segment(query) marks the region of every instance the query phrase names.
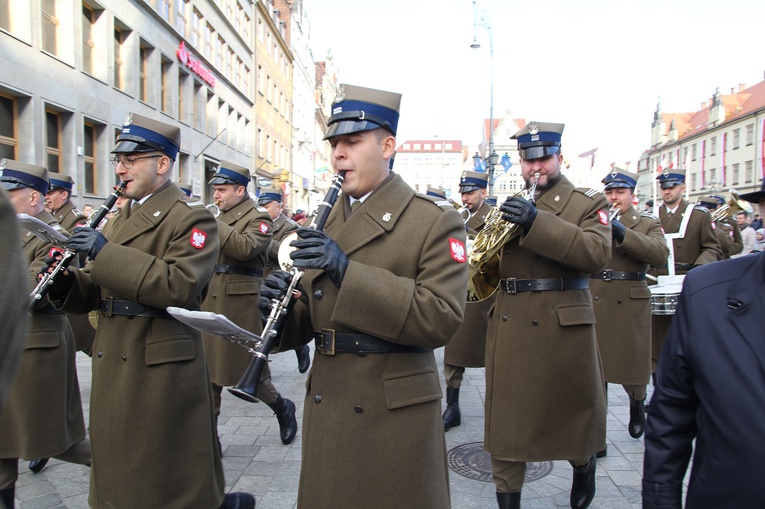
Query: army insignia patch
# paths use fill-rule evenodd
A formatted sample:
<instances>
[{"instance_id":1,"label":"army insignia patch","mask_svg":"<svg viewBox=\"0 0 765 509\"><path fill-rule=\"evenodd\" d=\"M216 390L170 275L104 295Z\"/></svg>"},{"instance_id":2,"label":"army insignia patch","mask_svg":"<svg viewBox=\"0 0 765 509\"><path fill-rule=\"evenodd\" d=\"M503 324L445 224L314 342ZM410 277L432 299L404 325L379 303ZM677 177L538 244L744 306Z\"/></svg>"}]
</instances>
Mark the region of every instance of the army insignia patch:
<instances>
[{"instance_id":1,"label":"army insignia patch","mask_svg":"<svg viewBox=\"0 0 765 509\"><path fill-rule=\"evenodd\" d=\"M267 234L269 231L269 227L267 223L265 222L261 222L259 226L259 230L261 234Z\"/></svg>"},{"instance_id":2,"label":"army insignia patch","mask_svg":"<svg viewBox=\"0 0 765 509\"><path fill-rule=\"evenodd\" d=\"M392 216L390 212L386 212L382 218L383 221L388 222L390 221Z\"/></svg>"},{"instance_id":3,"label":"army insignia patch","mask_svg":"<svg viewBox=\"0 0 765 509\"><path fill-rule=\"evenodd\" d=\"M197 249L201 249L205 246L207 235L207 233L200 230L195 227L192 231L190 238L190 243L193 247Z\"/></svg>"},{"instance_id":4,"label":"army insignia patch","mask_svg":"<svg viewBox=\"0 0 765 509\"><path fill-rule=\"evenodd\" d=\"M601 224L605 225L609 225L609 220L608 216L605 211L599 209L598 213L599 219Z\"/></svg>"},{"instance_id":5,"label":"army insignia patch","mask_svg":"<svg viewBox=\"0 0 765 509\"><path fill-rule=\"evenodd\" d=\"M716 228L716 224L713 220L711 223L711 225L713 230L716 230L717 226Z\"/></svg>"},{"instance_id":6,"label":"army insignia patch","mask_svg":"<svg viewBox=\"0 0 765 509\"><path fill-rule=\"evenodd\" d=\"M54 258L57 256L63 256L63 253L61 249L56 247L52 247L49 251L47 258Z\"/></svg>"},{"instance_id":7,"label":"army insignia patch","mask_svg":"<svg viewBox=\"0 0 765 509\"><path fill-rule=\"evenodd\" d=\"M155 217L159 217L161 213L162 212L158 210L153 213L154 218Z\"/></svg>"},{"instance_id":8,"label":"army insignia patch","mask_svg":"<svg viewBox=\"0 0 765 509\"><path fill-rule=\"evenodd\" d=\"M451 257L456 261L460 263L464 263L467 261L465 244L461 241L454 238L449 238L450 251Z\"/></svg>"}]
</instances>

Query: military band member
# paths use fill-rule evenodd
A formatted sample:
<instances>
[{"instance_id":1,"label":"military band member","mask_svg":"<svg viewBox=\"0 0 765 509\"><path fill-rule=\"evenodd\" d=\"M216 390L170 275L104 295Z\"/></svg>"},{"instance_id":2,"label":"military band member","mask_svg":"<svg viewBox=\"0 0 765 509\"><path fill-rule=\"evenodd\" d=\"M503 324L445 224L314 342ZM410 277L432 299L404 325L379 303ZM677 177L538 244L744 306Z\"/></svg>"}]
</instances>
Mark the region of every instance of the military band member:
<instances>
[{"instance_id":1,"label":"military band member","mask_svg":"<svg viewBox=\"0 0 765 509\"><path fill-rule=\"evenodd\" d=\"M36 460L52 457L65 461L86 465L91 464L90 447L86 434L76 367L74 338L66 315L54 309L47 299L41 299L32 309L28 333L18 368L18 374L0 413L0 499L9 509L14 506L15 485L18 475L18 458ZM7 191L16 212L30 215L59 230L64 231L49 212L44 210L44 199L49 186L48 173L45 168L4 158L0 164L0 182ZM28 295L37 284L36 276L45 264L45 259L51 256L53 245L40 239L30 232L23 229L21 236L24 257L28 268L26 282L14 288L18 300L28 302L19 294ZM23 322L23 316L14 318Z\"/></svg>"},{"instance_id":2,"label":"military band member","mask_svg":"<svg viewBox=\"0 0 765 509\"><path fill-rule=\"evenodd\" d=\"M660 185L663 203L659 208L659 219L665 234L679 233L685 214L691 213L683 238L673 239L675 267L675 273L681 276L694 267L723 259L723 254L713 226L709 211L705 207L695 206L684 200L686 171L682 169L667 169L657 177ZM655 373L657 363L673 315L652 315L652 372ZM666 264L663 268L655 268L650 271L653 276L668 275Z\"/></svg>"},{"instance_id":3,"label":"military band member","mask_svg":"<svg viewBox=\"0 0 765 509\"><path fill-rule=\"evenodd\" d=\"M536 181L536 204L520 196L509 197L500 207L504 220L518 225L516 234L501 247L499 266L500 283L486 338L486 401L484 447L490 452L499 508L519 508L526 462L565 459L571 463L574 472L569 504L575 509L587 508L595 494L595 455L605 444L606 412L603 374L595 333L595 320L588 277L605 266L611 254L611 230L606 199L597 190L576 188L561 172L563 161L561 146L563 124L532 122L511 137L518 140L522 174L528 188Z\"/></svg>"},{"instance_id":4,"label":"military band member","mask_svg":"<svg viewBox=\"0 0 765 509\"><path fill-rule=\"evenodd\" d=\"M284 214L282 192L279 188L267 188L262 190L258 198L258 204L267 210L273 222L273 233L271 241L267 250L267 254L265 270L265 278L279 267L279 262L278 255L281 244L285 237L301 226L299 224ZM300 373L304 373L310 368L310 349L308 345L304 345L295 349L298 362L298 369Z\"/></svg>"},{"instance_id":5,"label":"military band member","mask_svg":"<svg viewBox=\"0 0 765 509\"><path fill-rule=\"evenodd\" d=\"M106 236L95 230L77 227L68 245L72 249L87 253L91 260L83 270L70 270L50 295L61 309L82 313L99 309L99 323L93 349L90 427L94 458L91 472L89 506L99 509L115 508L188 507L252 509L256 504L253 496L242 492L224 495L225 482L215 429L211 384L201 333L171 318L164 309L169 306L198 309L219 253L218 227L212 214L200 203L189 203L187 196L169 180L180 148L180 128L132 113L124 123L113 151L118 179L126 184L124 196L132 200L109 223Z\"/></svg>"},{"instance_id":6,"label":"military band member","mask_svg":"<svg viewBox=\"0 0 765 509\"><path fill-rule=\"evenodd\" d=\"M304 415L302 462L297 508L302 509L354 509L362 507L391 508L449 509L450 503L445 441L441 413L441 392L438 369L433 350L447 344L463 317L467 279L464 224L451 204L436 205L433 200L417 193L388 166L395 150L400 94L341 84L327 131L334 171L346 173L341 197L329 213L324 232L300 227L292 256L296 266L308 269L301 281L303 296L294 303L280 336L279 350L289 349L315 339L316 353L307 384ZM266 312L271 298L283 295L289 274L276 270L265 282L258 305Z\"/></svg>"},{"instance_id":7,"label":"military band member","mask_svg":"<svg viewBox=\"0 0 765 509\"><path fill-rule=\"evenodd\" d=\"M207 295L200 309L224 315L241 327L255 334L262 333L262 323L258 312L253 312L256 306L272 236L273 225L267 210L258 206L247 190L250 179L249 169L235 164L223 161L208 184L213 186L215 202L220 211L217 221L221 249ZM215 400L216 423L220 412L222 387L236 385L252 359L251 355L241 346L216 336L203 335ZM257 398L266 404L274 411L279 425L281 441L286 445L293 441L297 433L296 408L291 400L283 398L271 381L270 369L266 365L258 387Z\"/></svg>"},{"instance_id":8,"label":"military band member","mask_svg":"<svg viewBox=\"0 0 765 509\"><path fill-rule=\"evenodd\" d=\"M446 194L444 190L440 188L436 188L432 187L429 186L426 191L426 196L429 196L438 199L443 200L447 200Z\"/></svg>"},{"instance_id":9,"label":"military band member","mask_svg":"<svg viewBox=\"0 0 765 509\"><path fill-rule=\"evenodd\" d=\"M723 259L729 259L732 255L740 253L743 248L743 244L740 231L735 219L731 216L727 216L717 220L713 220L714 227L723 255ZM699 200L699 205L707 208L714 219L714 212L726 203L723 197L715 195L707 197L704 197Z\"/></svg>"},{"instance_id":10,"label":"military band member","mask_svg":"<svg viewBox=\"0 0 765 509\"><path fill-rule=\"evenodd\" d=\"M444 430L447 431L452 427L461 425L461 414L459 406L460 387L466 367L485 367L485 343L489 312L495 301L493 297L476 302L467 302L463 321L453 338L446 346L444 352L444 365L443 369L446 385L446 408L443 415ZM487 194L488 174L465 170L461 176L459 189L463 205L469 214L466 224L468 236L473 236L483 228L491 208L484 200Z\"/></svg>"},{"instance_id":11,"label":"military band member","mask_svg":"<svg viewBox=\"0 0 765 509\"><path fill-rule=\"evenodd\" d=\"M659 222L653 215L638 212L632 205L638 175L615 167L602 181L605 185L604 193L615 214L611 219L612 235L612 250L611 259L605 269L592 275L590 282L596 319L596 330L606 383L621 383L630 400L630 417L628 432L634 438L638 438L644 434L646 387L650 380L651 366L650 328L651 324L651 295L646 282L646 273L649 267L665 264L669 253Z\"/></svg>"}]
</instances>

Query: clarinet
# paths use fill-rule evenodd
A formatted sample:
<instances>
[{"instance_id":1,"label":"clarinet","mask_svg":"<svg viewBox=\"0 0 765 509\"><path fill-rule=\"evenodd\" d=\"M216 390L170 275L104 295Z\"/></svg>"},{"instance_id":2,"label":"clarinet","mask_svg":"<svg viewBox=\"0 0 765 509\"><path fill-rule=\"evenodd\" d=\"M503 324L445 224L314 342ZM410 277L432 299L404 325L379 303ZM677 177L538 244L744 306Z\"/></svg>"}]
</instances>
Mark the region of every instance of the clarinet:
<instances>
[{"instance_id":1,"label":"clarinet","mask_svg":"<svg viewBox=\"0 0 765 509\"><path fill-rule=\"evenodd\" d=\"M44 297L50 289L58 274L64 271L77 256L77 252L66 248L61 259L53 271L44 274L30 295L30 305L33 305ZM120 182L119 186L114 188L114 190L96 212L92 214L84 226L92 229L97 227L114 205L119 197L123 194L126 186L126 182Z\"/></svg>"},{"instance_id":2,"label":"clarinet","mask_svg":"<svg viewBox=\"0 0 765 509\"><path fill-rule=\"evenodd\" d=\"M279 332L277 325L278 319L287 314L288 307L295 293L296 289L304 271L293 267L291 271L291 279L287 291L281 299L272 299L271 311L265 324L260 345L254 350L250 350L253 357L237 385L228 389L231 394L249 402L258 402L256 395L260 378L268 360L268 355ZM325 224L331 210L338 197L346 172L339 172L335 177L326 195L320 205L314 218L308 227L312 229L323 230ZM289 236L283 240L282 245L290 241Z\"/></svg>"}]
</instances>

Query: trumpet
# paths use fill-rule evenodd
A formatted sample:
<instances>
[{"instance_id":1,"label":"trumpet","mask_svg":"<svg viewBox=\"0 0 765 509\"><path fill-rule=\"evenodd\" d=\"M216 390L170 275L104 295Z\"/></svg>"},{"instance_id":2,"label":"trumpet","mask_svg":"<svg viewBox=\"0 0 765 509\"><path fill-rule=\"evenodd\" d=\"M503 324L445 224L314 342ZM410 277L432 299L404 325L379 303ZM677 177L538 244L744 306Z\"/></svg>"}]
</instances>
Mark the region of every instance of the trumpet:
<instances>
[{"instance_id":1,"label":"trumpet","mask_svg":"<svg viewBox=\"0 0 765 509\"><path fill-rule=\"evenodd\" d=\"M205 206L213 215L216 218L220 215L221 211L219 207L220 202L216 200L213 204L209 204Z\"/></svg>"},{"instance_id":2,"label":"trumpet","mask_svg":"<svg viewBox=\"0 0 765 509\"><path fill-rule=\"evenodd\" d=\"M63 272L77 256L77 252L66 248L62 258L51 272L45 273L32 292L29 297L31 305L40 300L46 295L58 274ZM114 190L100 207L95 214L91 214L90 218L84 226L92 229L97 227L114 205L118 199L124 192L127 182L120 182L119 186L114 188Z\"/></svg>"},{"instance_id":3,"label":"trumpet","mask_svg":"<svg viewBox=\"0 0 765 509\"><path fill-rule=\"evenodd\" d=\"M739 194L735 189L729 189L730 199L723 205L712 212L711 215L713 221L720 221L735 216L738 212L745 211L751 213L753 210L752 206L747 202L740 199Z\"/></svg>"},{"instance_id":4,"label":"trumpet","mask_svg":"<svg viewBox=\"0 0 765 509\"><path fill-rule=\"evenodd\" d=\"M619 213L620 211L620 206L616 203L612 203L612 204L609 210L609 222L614 220Z\"/></svg>"}]
</instances>

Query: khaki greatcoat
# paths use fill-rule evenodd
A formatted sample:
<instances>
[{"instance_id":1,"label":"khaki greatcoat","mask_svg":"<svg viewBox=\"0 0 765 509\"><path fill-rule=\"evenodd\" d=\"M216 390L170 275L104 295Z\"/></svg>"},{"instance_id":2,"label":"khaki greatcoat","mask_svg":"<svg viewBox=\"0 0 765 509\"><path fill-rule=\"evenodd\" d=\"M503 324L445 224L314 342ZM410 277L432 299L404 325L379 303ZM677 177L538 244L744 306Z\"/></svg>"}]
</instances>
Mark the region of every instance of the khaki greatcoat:
<instances>
[{"instance_id":1,"label":"khaki greatcoat","mask_svg":"<svg viewBox=\"0 0 765 509\"><path fill-rule=\"evenodd\" d=\"M441 413L441 386L433 351L416 353L338 354L334 356L316 353L306 385L307 391L304 406L302 462L298 501L298 509L354 509L373 506L377 509L449 509L450 503L445 441ZM311 340L312 331L326 328L345 333L365 333L395 343L438 349L450 340L463 317L467 279L464 247L465 229L463 221L450 204L436 205L432 199L416 194L400 176L393 174L345 221L343 207L333 206L325 228L350 260L342 285L338 289L322 271L308 270L302 282L308 304L299 301L289 316L279 350L292 349Z\"/></svg>"},{"instance_id":2,"label":"khaki greatcoat","mask_svg":"<svg viewBox=\"0 0 765 509\"><path fill-rule=\"evenodd\" d=\"M85 427L76 367L74 338L66 315L53 309L47 299L41 299L35 306L30 318L28 331L16 379L3 409L0 413L0 458L42 459L60 454L85 437ZM14 288L17 298L24 302L36 284L36 275L42 268L53 246L25 230L21 230L21 237L23 254L28 266L27 278L22 286ZM57 229L63 231L53 217L44 210L36 218Z\"/></svg>"},{"instance_id":3,"label":"khaki greatcoat","mask_svg":"<svg viewBox=\"0 0 765 509\"><path fill-rule=\"evenodd\" d=\"M597 323L596 329L606 382L628 385L645 385L649 382L651 369L650 365L651 297L646 281L590 279L590 283ZM659 221L652 215L640 213L632 206L619 219L626 227L624 242L612 238L612 256L606 268L618 271L646 273L650 265L659 266L667 262L668 250Z\"/></svg>"},{"instance_id":4,"label":"khaki greatcoat","mask_svg":"<svg viewBox=\"0 0 765 509\"><path fill-rule=\"evenodd\" d=\"M263 271L266 256L265 252L272 238L272 222L267 210L257 206L253 198L248 198L217 217L220 243L221 248L217 263L234 267ZM212 276L202 310L224 315L239 326L255 334L262 333L262 324L256 304L263 278L249 275L216 272ZM212 382L220 386L232 386L237 384L252 358L251 354L241 346L217 336L202 334Z\"/></svg>"},{"instance_id":5,"label":"khaki greatcoat","mask_svg":"<svg viewBox=\"0 0 765 509\"><path fill-rule=\"evenodd\" d=\"M579 290L508 293L498 290L497 302L490 318L486 349L486 404L484 446L494 456L505 461L538 461L558 459L584 459L602 449L605 440L606 416L603 374L595 333L595 320L590 289ZM537 217L528 232L515 236L502 249L499 269L501 278L535 279L540 278L587 278L605 266L611 256L611 229L606 211L609 207L602 193L578 189L563 175L560 181L537 198Z\"/></svg>"},{"instance_id":6,"label":"khaki greatcoat","mask_svg":"<svg viewBox=\"0 0 765 509\"><path fill-rule=\"evenodd\" d=\"M496 292L490 297L478 302L467 302L465 308L464 319L451 341L446 346L444 350L444 364L462 367L485 367L485 347L489 313L496 299ZM477 234L484 226L491 207L485 201L482 206L467 222L468 233Z\"/></svg>"},{"instance_id":7,"label":"khaki greatcoat","mask_svg":"<svg viewBox=\"0 0 765 509\"><path fill-rule=\"evenodd\" d=\"M709 211L703 207L697 206L692 209L691 216L687 226L684 238L673 240L675 262L695 265L702 265L723 259L723 254L717 236L713 227ZM652 370L658 361L673 315L652 315ZM689 202L682 200L672 217L667 214L666 207L662 205L659 209L659 219L665 234L675 233L679 231L684 214ZM653 268L651 272L654 276L669 274L667 268ZM677 270L676 275L685 274L687 270Z\"/></svg>"},{"instance_id":8,"label":"khaki greatcoat","mask_svg":"<svg viewBox=\"0 0 765 509\"><path fill-rule=\"evenodd\" d=\"M97 509L118 508L122 509L169 508L218 509L224 497L224 480L213 415L213 399L201 333L173 319L117 316L108 317L101 313L93 350L90 425L92 460L89 505ZM169 181L136 210L125 207L108 230L109 240L94 260L76 274L75 284L63 304L64 310L83 313L96 308L100 299L109 298L133 301L163 309L169 306L198 309L218 256L219 244L216 220L200 201L190 205L184 192Z\"/></svg>"}]
</instances>

